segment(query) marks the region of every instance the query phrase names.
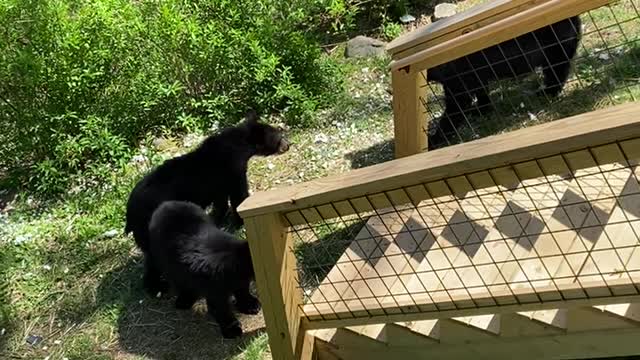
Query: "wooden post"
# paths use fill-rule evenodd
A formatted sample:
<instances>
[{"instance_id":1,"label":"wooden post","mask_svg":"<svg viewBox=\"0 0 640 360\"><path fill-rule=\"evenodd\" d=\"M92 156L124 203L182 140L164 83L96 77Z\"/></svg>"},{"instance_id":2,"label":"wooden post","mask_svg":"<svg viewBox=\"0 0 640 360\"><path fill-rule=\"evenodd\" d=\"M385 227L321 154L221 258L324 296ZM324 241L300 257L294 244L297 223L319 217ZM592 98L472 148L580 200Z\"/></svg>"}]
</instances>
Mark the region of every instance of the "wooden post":
<instances>
[{"instance_id":1,"label":"wooden post","mask_svg":"<svg viewBox=\"0 0 640 360\"><path fill-rule=\"evenodd\" d=\"M304 339L304 330L301 329L299 307L302 302L302 294L298 286L295 257L291 250L294 241L288 232L281 216L276 212L244 219L247 236L250 246L256 277L256 281L261 302L273 359L292 360L296 359L297 345L304 345L300 340Z\"/></svg>"},{"instance_id":2,"label":"wooden post","mask_svg":"<svg viewBox=\"0 0 640 360\"><path fill-rule=\"evenodd\" d=\"M399 69L392 72L393 101L395 144L395 154L396 158L404 157L416 154L426 150L427 144L427 134L425 130L427 126L425 110L420 98L423 98L426 93L426 83L425 78L422 73L418 72L412 73L403 69Z\"/></svg>"}]
</instances>

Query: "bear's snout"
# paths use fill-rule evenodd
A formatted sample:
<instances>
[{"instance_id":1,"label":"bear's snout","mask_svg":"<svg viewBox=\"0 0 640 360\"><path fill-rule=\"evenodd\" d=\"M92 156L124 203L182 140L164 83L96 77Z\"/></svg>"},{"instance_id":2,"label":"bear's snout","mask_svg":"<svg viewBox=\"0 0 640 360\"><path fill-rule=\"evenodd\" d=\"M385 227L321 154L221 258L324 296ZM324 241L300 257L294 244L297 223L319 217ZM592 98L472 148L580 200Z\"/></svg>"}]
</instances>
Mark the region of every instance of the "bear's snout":
<instances>
[{"instance_id":1,"label":"bear's snout","mask_svg":"<svg viewBox=\"0 0 640 360\"><path fill-rule=\"evenodd\" d=\"M288 151L290 147L289 143L285 138L281 139L278 148L278 154L282 154Z\"/></svg>"}]
</instances>

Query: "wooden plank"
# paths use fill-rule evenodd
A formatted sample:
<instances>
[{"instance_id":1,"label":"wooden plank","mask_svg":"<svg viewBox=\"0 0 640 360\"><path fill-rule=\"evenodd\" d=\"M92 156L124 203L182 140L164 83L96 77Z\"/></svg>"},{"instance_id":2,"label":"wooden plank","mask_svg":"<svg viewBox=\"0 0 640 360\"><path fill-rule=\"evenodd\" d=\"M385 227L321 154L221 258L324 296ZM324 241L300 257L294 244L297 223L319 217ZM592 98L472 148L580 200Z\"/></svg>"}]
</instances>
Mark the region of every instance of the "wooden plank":
<instances>
[{"instance_id":1,"label":"wooden plank","mask_svg":"<svg viewBox=\"0 0 640 360\"><path fill-rule=\"evenodd\" d=\"M315 347L317 350L317 360L343 360L335 351L333 346L326 342L319 340L319 338L316 338L316 342Z\"/></svg>"},{"instance_id":2,"label":"wooden plank","mask_svg":"<svg viewBox=\"0 0 640 360\"><path fill-rule=\"evenodd\" d=\"M614 297L638 294L637 286L638 276L633 276L640 268L640 259L632 253L640 250L628 220L632 214L624 214L625 203L618 201L619 197L640 194L640 186L630 170L619 163L624 161L621 154L604 156L605 147L596 147L593 152L613 161L614 165L599 165L594 161L580 162L597 168L582 169L579 177L547 179L548 183L532 180L527 188L502 189L497 200L498 188L487 188L487 194L470 196L452 201L450 193L421 205L417 211L408 210L406 215L389 213L384 228L395 234L380 252L377 262L364 276L358 274L355 286L345 299L334 299L330 314L340 318L405 313L405 319L412 319L417 308L426 313L462 307L498 307L507 304L548 302L568 299ZM485 331L496 332L488 326L496 321L495 317L483 322L481 318L459 319ZM311 321L323 313L314 303L303 307ZM420 218L408 233L402 230L418 213ZM580 151L566 163L578 164L574 161L585 151ZM415 259L402 252L413 254L418 248L421 255ZM419 233L422 226L424 233L414 240L409 234ZM483 219L493 218L487 227L481 226ZM549 162L545 164L565 172L563 168ZM466 188L460 182L453 190ZM305 310L316 307L316 314ZM440 217L429 216L430 210Z\"/></svg>"},{"instance_id":3,"label":"wooden plank","mask_svg":"<svg viewBox=\"0 0 640 360\"><path fill-rule=\"evenodd\" d=\"M400 214L402 221L394 224L386 220L386 227L393 233L379 239L375 264L369 264L353 275L353 279L350 288L342 295L348 300L346 306L357 306L363 303L362 298L369 298L364 303L369 305L372 310L379 310L380 299L392 294L397 294L398 298L411 299L410 290L406 285L409 277L415 272L420 262L414 258L413 252L419 253L428 249L431 239L425 226L421 224L420 219L416 219L415 211L388 215L392 218Z\"/></svg>"},{"instance_id":4,"label":"wooden plank","mask_svg":"<svg viewBox=\"0 0 640 360\"><path fill-rule=\"evenodd\" d=\"M469 256L465 252L459 251L450 262L455 265L460 264L467 265L465 258L476 266L460 270L450 269L441 274L443 278L453 277L455 281L459 281L468 286L474 286L491 285L495 283L504 283L503 275L510 279L514 276L513 271L519 269L511 267L511 272L502 268L502 272L495 266L488 266L495 261L504 261L510 258L511 251L500 242L495 240L501 238L500 232L505 232L513 234L519 234L523 233L522 226L518 226L514 217L514 222L501 225L500 231L495 227L489 228L485 239L486 243L475 244L474 241L469 241L468 247L479 248ZM507 201L514 201L515 198L502 199L497 195L498 191L506 191L494 187L485 189L489 195L466 198L460 201L465 214L473 220L499 216L507 206ZM476 328L491 333L496 334L503 331L504 320L500 321L500 315L490 315L462 318L453 320L463 321L467 326ZM506 325L506 331L519 332L527 331L534 332L546 331L549 325L538 324L537 318L515 314L510 316ZM425 278L410 283L410 289L414 288L414 283L434 283L428 279L429 272L425 274L416 276L416 278ZM436 285L436 291L444 289L443 284ZM431 248L432 253L438 243ZM418 288L417 292L426 290ZM434 224L428 224L432 229ZM514 228L509 230L505 226ZM458 229L458 236L462 235ZM420 271L426 271L422 267ZM512 193L506 192L507 196ZM524 223L525 229L528 224ZM448 256L444 254L439 257Z\"/></svg>"},{"instance_id":5,"label":"wooden plank","mask_svg":"<svg viewBox=\"0 0 640 360\"><path fill-rule=\"evenodd\" d=\"M467 252L473 252L480 242L477 232L482 231L468 223L466 218L456 219L448 216L462 214L462 210L472 220L486 218L490 216L475 197L458 201L454 201L440 205L434 204L438 213L449 214L443 220L447 223L460 223L456 225L446 225L442 231L437 230L438 224L428 221L429 215L416 221L426 230L431 229L420 242L415 244L420 247L420 252L427 255L426 259L418 261L411 256L407 255L407 261L397 265L404 266L398 272L390 288L391 295L381 299L383 303L389 301L415 301L419 303L424 298L425 292L446 292L445 283L440 283L441 279L449 283L448 276L453 276L454 287L460 281L466 284L470 283L470 276L455 273L451 266L469 264ZM475 336L483 336L485 332L494 335L499 329L497 319L494 315L451 319L453 323L438 324L438 329L443 328L448 329L463 326L464 332L471 336L476 332L481 332ZM466 193L471 189L467 181L460 178L449 183L449 188L456 193ZM442 271L437 279L433 277L434 270L443 267L450 269ZM415 251L415 247L402 246L402 250ZM420 204L420 209L417 213L426 209L424 204ZM444 264L440 264L444 258L448 258ZM446 197L453 196L446 191ZM476 275L475 271L470 271L472 275Z\"/></svg>"},{"instance_id":6,"label":"wooden plank","mask_svg":"<svg viewBox=\"0 0 640 360\"><path fill-rule=\"evenodd\" d=\"M337 328L334 335L332 336L331 343L337 346L345 347L348 346L363 347L372 348L376 348L380 349L385 347L385 344L372 338L372 337L361 334L356 329L355 331L349 328Z\"/></svg>"},{"instance_id":7,"label":"wooden plank","mask_svg":"<svg viewBox=\"0 0 640 360\"><path fill-rule=\"evenodd\" d=\"M519 312L518 314L524 317L529 319L540 323L546 326L554 328L563 330L567 328L567 309L550 309L548 310L542 310L527 312Z\"/></svg>"},{"instance_id":8,"label":"wooden plank","mask_svg":"<svg viewBox=\"0 0 640 360\"><path fill-rule=\"evenodd\" d=\"M395 153L396 158L400 158L420 153L427 148L427 134L425 129L428 129L426 110L420 98L426 97L426 84L425 77L420 73L408 73L404 71L394 71L392 74L394 125Z\"/></svg>"},{"instance_id":9,"label":"wooden plank","mask_svg":"<svg viewBox=\"0 0 640 360\"><path fill-rule=\"evenodd\" d=\"M254 194L243 202L239 208L240 213L244 218L274 212L288 212L323 204L356 198L361 196L437 180L543 157L576 150L589 146L594 146L632 138L640 135L640 103L630 103L536 126L441 149L434 151L415 155L352 171L341 175L324 178L284 188Z\"/></svg>"},{"instance_id":10,"label":"wooden plank","mask_svg":"<svg viewBox=\"0 0 640 360\"><path fill-rule=\"evenodd\" d=\"M532 317L529 318L521 314L501 314L495 316L500 316L500 337L510 337L515 338L522 337L541 336L559 334L564 331L562 328L556 327L544 322L539 321Z\"/></svg>"},{"instance_id":11,"label":"wooden plank","mask_svg":"<svg viewBox=\"0 0 640 360\"><path fill-rule=\"evenodd\" d=\"M416 73L492 46L570 17L575 16L610 3L613 0L551 0L534 7L530 8L481 28L477 30L455 38L396 61L391 64L392 71L405 69L412 73Z\"/></svg>"},{"instance_id":12,"label":"wooden plank","mask_svg":"<svg viewBox=\"0 0 640 360\"><path fill-rule=\"evenodd\" d=\"M614 314L617 316L622 317L635 322L640 322L640 304L636 303L625 303L621 304L614 304L602 306L595 306L598 310L606 312L610 314Z\"/></svg>"},{"instance_id":13,"label":"wooden plank","mask_svg":"<svg viewBox=\"0 0 640 360\"><path fill-rule=\"evenodd\" d=\"M563 298L609 297L638 294L633 273L640 267L639 258L631 256L636 249L640 252L636 236L630 236L633 230L627 222L631 215L624 215L618 197L640 192L640 187L629 169L616 164L623 159L609 156L616 166L604 172L595 172L588 168L570 181L559 178L548 184L543 183L501 192L504 197L497 207L503 209L503 215L477 239L480 219L499 216L494 210L489 210L495 200L484 198L482 205L478 204L479 196L472 196L444 203L438 198L431 201L431 205L421 204L418 212L425 223L419 223L426 229L431 229L429 236L436 236L435 240L415 244L425 256L423 261L408 262L397 253L406 250L413 252L416 248L396 248L393 243L384 254L369 277L363 279L374 289L372 294L361 296L372 298L368 311L384 308L383 312L415 312L410 305L429 311L458 306L496 306L510 303L558 300ZM357 313L360 291L355 291L349 303L349 309ZM429 209L446 216L442 219L422 215ZM473 319L467 319L470 325L492 331ZM335 309L339 314L344 311L337 301ZM464 211L463 218L453 219L459 211ZM495 195L497 189L488 188L489 194ZM385 276L384 284L375 276ZM398 304L406 304L406 309L400 308ZM507 208L517 213L504 212ZM406 224L408 220L404 219L399 224ZM450 211L446 206L455 205Z\"/></svg>"},{"instance_id":14,"label":"wooden plank","mask_svg":"<svg viewBox=\"0 0 640 360\"><path fill-rule=\"evenodd\" d=\"M439 320L427 320L423 321L385 324L384 339L389 346L424 346L427 344L434 344L438 343L439 335Z\"/></svg>"},{"instance_id":15,"label":"wooden plank","mask_svg":"<svg viewBox=\"0 0 640 360\"><path fill-rule=\"evenodd\" d=\"M380 360L397 359L411 359L420 360L445 359L512 360L516 353L518 359L530 360L549 359L573 359L627 356L640 354L640 344L637 340L640 335L640 327L628 329L599 330L574 333L512 338L493 337L483 341L476 341L465 343L457 343L428 346L391 346L384 348L374 348L346 346L339 347L333 346L324 339L316 338L321 353L328 352L333 357L319 357L323 359L357 360L362 359Z\"/></svg>"},{"instance_id":16,"label":"wooden plank","mask_svg":"<svg viewBox=\"0 0 640 360\"><path fill-rule=\"evenodd\" d=\"M496 335L488 331L482 331L479 327L473 326L462 321L451 319L440 319L439 324L440 328L439 333L439 340L441 344L458 343L462 343L486 340L495 336Z\"/></svg>"},{"instance_id":17,"label":"wooden plank","mask_svg":"<svg viewBox=\"0 0 640 360\"><path fill-rule=\"evenodd\" d=\"M405 256L404 251L415 251L425 235L426 230L416 230L407 226L414 210L406 210L373 217L368 220L367 224L363 227L333 268L329 272L318 288L311 296L309 304L313 307L325 310L330 318L333 309L340 306L345 307L371 305L374 309L378 309L379 301L362 302L359 298L370 298L374 296L384 296L395 289L394 284L397 279L389 276L395 274L401 274L412 260L410 256Z\"/></svg>"},{"instance_id":18,"label":"wooden plank","mask_svg":"<svg viewBox=\"0 0 640 360\"><path fill-rule=\"evenodd\" d=\"M569 332L581 332L599 330L609 330L633 328L640 328L637 319L631 319L628 315L628 309L637 307L638 303L628 303L624 304L614 304L592 308L572 308L568 310L556 309L544 311L560 318L561 327L549 324L555 322L550 319L541 322L537 321L533 311L530 317L512 313L485 315L488 320L490 316L497 316L500 322L492 327L496 330L484 334L470 328L471 324L451 319L418 321L414 322L385 324L375 324L348 328L353 332L387 344L392 347L408 347L429 346L434 344L463 343L494 338L488 334L493 333L503 338L509 338L544 336L562 334ZM334 331L330 337L319 335L319 338L328 341L336 336ZM351 347L358 347L355 343L342 344ZM613 312L604 310L606 308L613 310ZM338 343L331 341L335 346ZM617 310L623 310L622 314Z\"/></svg>"},{"instance_id":19,"label":"wooden plank","mask_svg":"<svg viewBox=\"0 0 640 360\"><path fill-rule=\"evenodd\" d=\"M372 257L377 248L377 241L373 236L384 232L384 221L379 217L371 217L355 237L333 267L327 274L323 280L310 296L310 304L325 304L324 308L331 309L345 297L345 293L353 287L352 282L370 271L369 267L366 260ZM376 256L383 256L380 253Z\"/></svg>"},{"instance_id":20,"label":"wooden plank","mask_svg":"<svg viewBox=\"0 0 640 360\"><path fill-rule=\"evenodd\" d=\"M300 353L298 346L304 347L304 343L298 342L301 329L299 307L302 301L302 294L298 286L295 258L290 249L293 245L292 238L286 230L283 219L278 214L269 214L245 219L246 232L249 243L256 276L256 282L261 302L271 349L274 358L286 360L296 360L296 352Z\"/></svg>"},{"instance_id":21,"label":"wooden plank","mask_svg":"<svg viewBox=\"0 0 640 360\"><path fill-rule=\"evenodd\" d=\"M424 283L414 274L433 270L428 260L424 258L425 254L432 255L435 248L439 248L438 241L447 241L440 238L437 221L449 222L449 214L454 214L460 210L456 203L452 202L441 206L439 210L434 209L435 205L427 206L423 203L419 204L420 208L412 213L410 219L413 223L411 232L400 234L396 237L396 243L400 246L392 251L388 251L389 255L395 255L393 260L396 270L395 277L389 281L390 285L390 294L382 299L383 302L390 301L410 301L419 302L426 292L437 288L439 282L429 278ZM423 214L424 211L445 213L445 217L434 218L427 214ZM403 256L398 256L399 252L404 252Z\"/></svg>"},{"instance_id":22,"label":"wooden plank","mask_svg":"<svg viewBox=\"0 0 640 360\"><path fill-rule=\"evenodd\" d=\"M628 329L638 328L638 324L621 317L616 316L610 313L599 310L595 308L569 308L567 316L567 332L579 332L599 330L612 330L630 328Z\"/></svg>"},{"instance_id":23,"label":"wooden plank","mask_svg":"<svg viewBox=\"0 0 640 360\"><path fill-rule=\"evenodd\" d=\"M594 270L585 265L583 272L576 276L574 281L565 281L573 278L552 281L545 275L540 281L533 281L533 287L528 283L505 286L490 288L472 288L465 291L431 291L427 297L415 294L410 297L388 296L377 297L375 303L381 310L376 312L373 306L367 307L368 314L364 314L355 301L352 302L348 312L343 307L337 306L331 310L339 317L357 317L380 313L394 314L405 313L399 317L391 317L390 319L414 320L441 317L443 313L453 316L466 314L473 315L485 313L490 309L515 307L516 311L525 311L529 309L545 309L551 303L556 304L571 303L581 299L594 303L624 301L627 296L637 294L637 276L623 276L610 269L616 266L617 257L611 254L617 250L613 249L604 251L594 251L593 259L600 264L600 271L607 272L597 276L592 275ZM575 273L588 256L585 250L579 262L570 266L575 269ZM305 313L313 321L319 317L305 307ZM455 306L477 307L476 309L454 310ZM533 306L540 299L546 301L545 305ZM636 268L640 265L634 261L626 266ZM424 313L415 315L415 308L421 309ZM526 303L518 306L516 300ZM381 315L382 318L389 319L388 315ZM469 324L483 329L481 325ZM455 286L460 286L455 283L448 284ZM320 326L331 326L327 323ZM561 296L567 299L561 301ZM372 320L368 318L365 323ZM524 268L528 263L524 262Z\"/></svg>"},{"instance_id":24,"label":"wooden plank","mask_svg":"<svg viewBox=\"0 0 640 360\"><path fill-rule=\"evenodd\" d=\"M467 342L481 340L493 337L497 335L500 328L500 322L499 324L500 315L490 314L486 315L472 316L459 318L441 319L438 321L440 325L440 344Z\"/></svg>"},{"instance_id":25,"label":"wooden plank","mask_svg":"<svg viewBox=\"0 0 640 360\"><path fill-rule=\"evenodd\" d=\"M520 186L513 191L506 193L507 201L514 207L522 207L519 211L523 210L529 212L518 216L508 215L499 220L502 224L501 232L508 238L504 240L510 249L509 254L509 260L500 267L500 272L509 282L501 287L493 287L492 291L499 290L509 291L510 288L528 289L533 293L538 286L554 286L554 277L560 277L564 281L570 281L574 279L565 279L566 274L562 272L566 263L562 257L564 253L577 252L584 255L583 261L587 257L586 248L574 249L558 249L558 244L572 244L578 236L570 230L569 223L562 223L557 220L558 206L563 193L569 188L570 184L565 181L559 181L551 185L543 183L524 188ZM575 269L579 268L581 264L574 264ZM555 294L555 299L560 298L560 294ZM572 261L575 257L571 257L566 261ZM562 215L568 210L561 210ZM544 209L539 212L535 209ZM582 224L576 224L577 228Z\"/></svg>"},{"instance_id":26,"label":"wooden plank","mask_svg":"<svg viewBox=\"0 0 640 360\"><path fill-rule=\"evenodd\" d=\"M377 352L382 349L391 350L387 355L401 356L407 351L422 350L432 354L432 350L439 353L441 348L449 349L449 346L455 346L479 358L495 356L495 352L485 353L486 349L499 347L507 342L515 341L526 347L531 342L536 343L551 336L555 339L563 339L572 333L589 336L589 333L605 331L632 331L640 328L638 321L630 321L627 316L617 316L602 309L572 308L568 311L556 309L546 312L561 318L560 323L569 325L561 327L546 325L554 321L548 319L543 322L536 321L532 312L530 318L519 314L506 313L497 315L500 320L499 336L492 336L488 333L479 332L459 322L453 322L449 319L421 321L401 324L373 325L358 327L360 334L387 343L384 349L376 345ZM317 342L331 345L332 349L340 348L354 351L363 356L360 351L368 346L366 342L362 342L349 336L341 338L338 330L323 330L327 333L323 335L322 331L318 331ZM607 308L620 310L638 305L636 303L606 305ZM559 354L549 354L551 358L564 357ZM491 346L476 348L483 343L491 344ZM336 358L351 359L341 354Z\"/></svg>"},{"instance_id":27,"label":"wooden plank","mask_svg":"<svg viewBox=\"0 0 640 360\"><path fill-rule=\"evenodd\" d=\"M391 54L393 59L400 59L430 47L465 34L510 16L548 0L492 0L477 5L467 10L418 29L395 39L387 45L387 51Z\"/></svg>"},{"instance_id":28,"label":"wooden plank","mask_svg":"<svg viewBox=\"0 0 640 360\"><path fill-rule=\"evenodd\" d=\"M318 355L318 351L315 347L316 342L315 337L311 331L300 331L299 338L300 346L299 344L297 352L294 357L298 360L316 360Z\"/></svg>"},{"instance_id":29,"label":"wooden plank","mask_svg":"<svg viewBox=\"0 0 640 360\"><path fill-rule=\"evenodd\" d=\"M348 327L346 328L358 334L374 340L377 343L376 346L384 343L384 330L385 324L370 324L372 325L367 325L352 327Z\"/></svg>"},{"instance_id":30,"label":"wooden plank","mask_svg":"<svg viewBox=\"0 0 640 360\"><path fill-rule=\"evenodd\" d=\"M340 358L334 351L335 346L330 343L337 329L324 329L322 330L314 330L309 332L314 338L314 354L315 356L314 360L340 360Z\"/></svg>"},{"instance_id":31,"label":"wooden plank","mask_svg":"<svg viewBox=\"0 0 640 360\"><path fill-rule=\"evenodd\" d=\"M502 313L534 311L538 310L555 309L563 307L588 306L622 303L640 300L640 295L622 295L614 297L591 298L575 297L577 286L560 288L567 298L563 300L552 300L544 303L536 302L517 304L511 304L512 293L495 294L486 299L477 296L476 301L495 301L499 305L482 307L446 308L446 304L451 302L449 298L435 298L435 302L442 301L441 310L435 311L427 304L419 305L418 309L428 309L421 312L416 312L416 304L412 302L396 302L384 303L380 305L386 312L373 313L365 311L365 309L351 308L351 312L336 310L335 313L342 319L330 320L322 320L321 315L305 307L306 318L302 320L306 328L313 329L363 325L369 324L438 319L455 317L474 316ZM625 289L630 285L626 282L617 283L609 280L607 287L601 281L596 284L582 283L583 287L595 292L621 289ZM548 293L556 295L557 287L537 288L538 293L542 298L549 297ZM469 298L453 298L454 303L470 304ZM515 295L522 298L529 298L531 293L514 291Z\"/></svg>"}]
</instances>

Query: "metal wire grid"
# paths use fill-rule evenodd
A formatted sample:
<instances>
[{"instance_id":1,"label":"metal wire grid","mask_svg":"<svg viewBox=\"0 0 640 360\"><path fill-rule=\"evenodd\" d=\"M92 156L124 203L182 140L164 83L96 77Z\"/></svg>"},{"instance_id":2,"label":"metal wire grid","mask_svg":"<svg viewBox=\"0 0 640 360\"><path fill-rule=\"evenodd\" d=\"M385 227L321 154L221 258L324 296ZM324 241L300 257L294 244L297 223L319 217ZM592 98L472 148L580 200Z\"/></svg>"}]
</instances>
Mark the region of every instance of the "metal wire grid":
<instances>
[{"instance_id":1,"label":"metal wire grid","mask_svg":"<svg viewBox=\"0 0 640 360\"><path fill-rule=\"evenodd\" d=\"M445 106L445 97L441 84L429 82L425 85L427 95L421 99L428 123L424 130L428 133L430 141L429 148L432 149L561 118L613 105L637 100L640 96L640 2L636 0L623 0L580 15L583 29L578 51L573 60L572 72L559 97L533 95L526 89L533 84L542 87L542 76L528 76L524 82L522 75L518 79L495 81L489 85L489 100L494 112L484 116L469 113L479 109L477 102L463 112L456 110L449 112L454 116L459 115L463 120L453 123L454 132L442 132L437 124L441 121L450 121L443 117ZM457 73L455 76L475 75L487 67L472 68L469 72ZM472 97L479 88L468 88L462 92ZM544 53L548 67L560 64L551 62ZM535 51L557 45L559 42L545 47L539 46ZM500 65L508 67L508 60L503 60ZM494 64L490 64L491 71L495 74ZM516 57L506 58L503 51L503 58L511 60ZM427 72L422 73L428 80ZM537 44L542 43L536 38ZM518 44L523 55L522 47Z\"/></svg>"},{"instance_id":2,"label":"metal wire grid","mask_svg":"<svg viewBox=\"0 0 640 360\"><path fill-rule=\"evenodd\" d=\"M577 298L585 299L640 294L640 169L638 165L640 142L636 139L501 167L332 203L323 204L287 214L298 260L299 284L305 294L304 315L321 319L350 318L379 314L424 312L514 304L536 303ZM398 193L403 193L417 204L398 204ZM351 211L345 211L345 204L351 205Z\"/></svg>"}]
</instances>

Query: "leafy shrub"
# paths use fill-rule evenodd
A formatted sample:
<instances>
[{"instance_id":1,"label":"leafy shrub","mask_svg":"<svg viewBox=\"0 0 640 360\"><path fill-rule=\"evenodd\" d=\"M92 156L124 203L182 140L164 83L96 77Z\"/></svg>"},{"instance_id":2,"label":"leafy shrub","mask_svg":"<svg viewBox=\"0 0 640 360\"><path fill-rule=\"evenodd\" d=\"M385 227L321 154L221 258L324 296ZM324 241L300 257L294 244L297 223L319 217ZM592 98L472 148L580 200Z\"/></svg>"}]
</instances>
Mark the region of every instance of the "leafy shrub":
<instances>
[{"instance_id":1,"label":"leafy shrub","mask_svg":"<svg viewBox=\"0 0 640 360\"><path fill-rule=\"evenodd\" d=\"M388 21L384 21L381 27L381 33L383 37L387 40L392 40L399 36L402 33L403 29L401 25L397 23Z\"/></svg>"},{"instance_id":2,"label":"leafy shrub","mask_svg":"<svg viewBox=\"0 0 640 360\"><path fill-rule=\"evenodd\" d=\"M370 19L382 22L388 17L390 17L396 20L401 16L408 12L409 0L376 0L370 2L364 3L364 11Z\"/></svg>"},{"instance_id":3,"label":"leafy shrub","mask_svg":"<svg viewBox=\"0 0 640 360\"><path fill-rule=\"evenodd\" d=\"M290 125L306 126L311 124L313 110L328 103L341 88L340 73L336 65L322 54L313 37L312 12L325 13L325 0L297 0L286 2L275 0L0 0L0 121L0 177L25 180L43 193L64 190L69 176L107 168L104 164L119 165L126 161L132 147L146 134L160 130L183 131L208 129L213 123L227 125L236 122L248 106L256 107L260 111L283 111Z\"/></svg>"},{"instance_id":4,"label":"leafy shrub","mask_svg":"<svg viewBox=\"0 0 640 360\"><path fill-rule=\"evenodd\" d=\"M334 32L338 33L352 30L359 25L364 28L370 30L378 26L384 26L390 19L396 21L403 15L407 14L410 6L415 5L425 6L425 2L402 0L320 0L319 6L323 8L328 19L332 23Z\"/></svg>"}]
</instances>

